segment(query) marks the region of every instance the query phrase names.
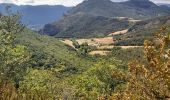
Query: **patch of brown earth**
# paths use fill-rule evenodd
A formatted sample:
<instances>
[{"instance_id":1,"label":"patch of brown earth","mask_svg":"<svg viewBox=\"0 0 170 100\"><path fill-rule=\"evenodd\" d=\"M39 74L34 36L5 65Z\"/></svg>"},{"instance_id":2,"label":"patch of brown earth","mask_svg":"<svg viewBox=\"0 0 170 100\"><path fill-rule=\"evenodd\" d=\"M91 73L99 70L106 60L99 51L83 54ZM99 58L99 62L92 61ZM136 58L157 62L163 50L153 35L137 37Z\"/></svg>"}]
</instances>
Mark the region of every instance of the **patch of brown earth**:
<instances>
[{"instance_id":1,"label":"patch of brown earth","mask_svg":"<svg viewBox=\"0 0 170 100\"><path fill-rule=\"evenodd\" d=\"M109 53L111 52L109 51L103 51L95 50L97 51L93 51L89 52L89 55L93 55L91 56L98 55L105 56Z\"/></svg>"},{"instance_id":2,"label":"patch of brown earth","mask_svg":"<svg viewBox=\"0 0 170 100\"><path fill-rule=\"evenodd\" d=\"M124 29L126 30L122 30L120 31L114 32L108 35L109 36L117 35L122 34L124 34L128 32L128 29Z\"/></svg>"},{"instance_id":3,"label":"patch of brown earth","mask_svg":"<svg viewBox=\"0 0 170 100\"><path fill-rule=\"evenodd\" d=\"M60 41L62 42L69 46L74 48L73 43L71 40L67 39Z\"/></svg>"},{"instance_id":4,"label":"patch of brown earth","mask_svg":"<svg viewBox=\"0 0 170 100\"><path fill-rule=\"evenodd\" d=\"M76 41L80 44L85 43L85 42L92 46L106 45L108 45L114 43L113 38L111 37L106 37L102 38L97 38L83 39L77 39Z\"/></svg>"}]
</instances>

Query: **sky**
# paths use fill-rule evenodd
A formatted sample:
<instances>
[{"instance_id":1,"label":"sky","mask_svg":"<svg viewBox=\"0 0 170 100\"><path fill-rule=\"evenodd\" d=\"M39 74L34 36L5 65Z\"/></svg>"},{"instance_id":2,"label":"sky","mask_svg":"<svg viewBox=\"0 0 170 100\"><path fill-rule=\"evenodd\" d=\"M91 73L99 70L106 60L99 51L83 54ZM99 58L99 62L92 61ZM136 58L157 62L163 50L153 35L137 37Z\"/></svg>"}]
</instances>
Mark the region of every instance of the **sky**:
<instances>
[{"instance_id":1,"label":"sky","mask_svg":"<svg viewBox=\"0 0 170 100\"><path fill-rule=\"evenodd\" d=\"M13 3L19 5L46 5L44 4L51 5L59 5L70 6L74 6L82 2L84 0L0 0L0 3ZM150 0L156 3L169 3L170 5L170 0ZM124 0L122 0L113 0L111 1L120 2Z\"/></svg>"}]
</instances>

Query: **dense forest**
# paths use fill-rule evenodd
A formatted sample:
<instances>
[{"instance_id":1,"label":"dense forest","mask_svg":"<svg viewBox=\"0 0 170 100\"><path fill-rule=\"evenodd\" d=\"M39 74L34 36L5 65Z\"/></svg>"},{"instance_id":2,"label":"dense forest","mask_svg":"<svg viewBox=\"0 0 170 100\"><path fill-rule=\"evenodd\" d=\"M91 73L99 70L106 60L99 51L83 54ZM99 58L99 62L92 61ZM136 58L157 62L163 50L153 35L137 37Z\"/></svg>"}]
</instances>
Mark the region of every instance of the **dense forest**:
<instances>
[{"instance_id":1,"label":"dense forest","mask_svg":"<svg viewBox=\"0 0 170 100\"><path fill-rule=\"evenodd\" d=\"M20 15L12 13L8 7L7 9L8 16L0 15L0 100L97 100L160 100L166 100L170 99L170 33L168 30L169 27L163 26L157 31L152 39L145 40L142 48L137 48L123 49L118 47L114 47L111 52L108 56L98 56L100 55L92 56L88 55L88 53L92 48L87 44L77 45L76 50L66 45L57 39L53 37L45 36L40 35L27 29L24 25L20 23Z\"/></svg>"}]
</instances>

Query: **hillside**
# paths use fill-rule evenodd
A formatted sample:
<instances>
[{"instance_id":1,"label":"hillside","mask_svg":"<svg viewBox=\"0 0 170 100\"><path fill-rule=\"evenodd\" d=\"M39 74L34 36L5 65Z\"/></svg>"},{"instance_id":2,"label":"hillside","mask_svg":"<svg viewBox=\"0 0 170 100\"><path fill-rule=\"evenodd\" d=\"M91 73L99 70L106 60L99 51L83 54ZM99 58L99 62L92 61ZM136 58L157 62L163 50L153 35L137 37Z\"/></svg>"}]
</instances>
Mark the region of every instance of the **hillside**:
<instances>
[{"instance_id":1,"label":"hillside","mask_svg":"<svg viewBox=\"0 0 170 100\"><path fill-rule=\"evenodd\" d=\"M59 37L86 37L93 37L104 36L108 35L109 31L111 33L115 31L119 31L123 29L127 29L129 26L133 24L133 23L127 21L131 18L133 20L144 20L161 16L169 15L170 14L170 10L163 8L165 7L158 6L152 2L148 0L132 0L124 2L113 2L109 0L85 0L85 1L68 11L68 12L65 16L65 17L60 20L50 24L45 25L45 27L41 30L41 34L45 34L54 36ZM123 20L119 20L117 19L121 19L124 18Z\"/></svg>"},{"instance_id":2,"label":"hillside","mask_svg":"<svg viewBox=\"0 0 170 100\"><path fill-rule=\"evenodd\" d=\"M43 36L28 30L26 30L21 34L16 37L18 37L17 41L21 44L28 46L32 55L32 60L36 62L31 62L31 65L35 67L36 68L43 68L41 67L47 68L51 68L56 67L59 69L61 69L62 74L67 75L70 73L79 73L86 69L86 68L90 66L91 62L88 60L84 58L79 57L74 49L71 48L67 46L63 43L58 40L58 39L51 37L47 36Z\"/></svg>"},{"instance_id":3,"label":"hillside","mask_svg":"<svg viewBox=\"0 0 170 100\"><path fill-rule=\"evenodd\" d=\"M153 38L153 37L157 31L159 29L163 26L167 26L170 27L170 16L165 16L163 17L159 17L152 19L142 21L138 22L130 28L129 29L127 33L126 34L122 34L113 36L114 39L117 40L118 40L118 42L114 44L117 45L143 45L143 43L145 39L149 39Z\"/></svg>"},{"instance_id":4,"label":"hillside","mask_svg":"<svg viewBox=\"0 0 170 100\"><path fill-rule=\"evenodd\" d=\"M41 30L41 33L46 33L49 35L57 37L75 37L79 38L88 37L96 37L105 36L112 32L119 30L125 29L129 27L130 25L130 21L129 23L128 19L121 19L111 18L100 16L96 16L83 13L79 12L80 13L73 14L63 18L59 21L56 23L49 24L45 25L44 29ZM57 33L59 34L56 34Z\"/></svg>"},{"instance_id":5,"label":"hillside","mask_svg":"<svg viewBox=\"0 0 170 100\"><path fill-rule=\"evenodd\" d=\"M8 6L6 5L11 6L11 10L14 12L19 11L22 15L22 22L30 28L34 30L37 30L43 27L43 25L48 24L46 23L51 23L51 22L59 20L63 15L65 13L71 8L69 7L67 7L59 5L52 6L50 5L40 5L36 6L26 5L22 5L20 6L12 4L0 4L0 12L5 13L5 7Z\"/></svg>"},{"instance_id":6,"label":"hillside","mask_svg":"<svg viewBox=\"0 0 170 100\"><path fill-rule=\"evenodd\" d=\"M85 3L90 3L80 11L72 12L73 8L71 11L64 14L62 18L56 22L45 25L44 29L40 30L40 34L27 28L21 21L20 14L15 13L17 8L12 8L13 12L7 9L8 16L0 13L0 100L169 100L170 98L170 43L170 17L168 7L158 6L147 0L131 0L129 1L116 3L109 0L85 0L83 3L78 5L77 7ZM36 9L32 6L28 9L28 12L31 8L31 13L44 10L44 13L40 12L36 14L47 14L45 9L41 8ZM54 2L51 0L47 1L39 0L39 3L34 3L38 1L33 0L31 5L40 4L47 4ZM74 2L70 0L54 1L71 4ZM112 16L112 11L115 11L117 15ZM12 2L18 4L19 0L15 0ZM42 19L48 22L48 17ZM128 16L122 17L121 17L124 13ZM112 8L108 8L110 5L115 6ZM37 20L32 15L31 19ZM21 1L19 2L26 2L31 0ZM135 18L129 18L133 15ZM89 12L85 10L89 8ZM128 12L120 12L124 10ZM51 5L46 8L49 9ZM118 17L119 13L122 15Z\"/></svg>"}]
</instances>

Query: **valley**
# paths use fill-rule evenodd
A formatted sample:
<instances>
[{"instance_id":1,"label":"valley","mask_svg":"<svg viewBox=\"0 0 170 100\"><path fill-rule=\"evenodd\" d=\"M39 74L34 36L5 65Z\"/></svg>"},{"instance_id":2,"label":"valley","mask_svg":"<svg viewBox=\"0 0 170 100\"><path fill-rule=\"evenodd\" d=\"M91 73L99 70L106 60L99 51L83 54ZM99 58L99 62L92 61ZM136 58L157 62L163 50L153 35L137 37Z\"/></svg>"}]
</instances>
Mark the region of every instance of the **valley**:
<instances>
[{"instance_id":1,"label":"valley","mask_svg":"<svg viewBox=\"0 0 170 100\"><path fill-rule=\"evenodd\" d=\"M0 2L0 83L0 100L169 100L170 98L170 25L170 8L167 3L165 4L165 0L160 0L161 4L154 0L127 0L123 1L105 0L82 0L82 2L78 0L25 0L8 0L8 2L4 1Z\"/></svg>"}]
</instances>

